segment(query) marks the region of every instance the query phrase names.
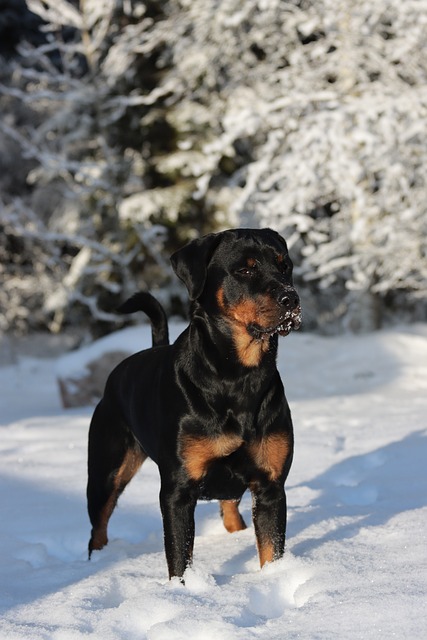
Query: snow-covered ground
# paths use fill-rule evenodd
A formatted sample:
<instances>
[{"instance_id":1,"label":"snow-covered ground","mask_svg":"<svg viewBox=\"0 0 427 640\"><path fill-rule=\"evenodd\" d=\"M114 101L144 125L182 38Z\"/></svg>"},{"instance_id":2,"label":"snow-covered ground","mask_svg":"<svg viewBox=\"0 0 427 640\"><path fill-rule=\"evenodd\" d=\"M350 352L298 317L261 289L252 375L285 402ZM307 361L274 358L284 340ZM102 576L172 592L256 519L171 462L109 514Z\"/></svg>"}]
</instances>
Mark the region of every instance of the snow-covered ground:
<instances>
[{"instance_id":1,"label":"snow-covered ground","mask_svg":"<svg viewBox=\"0 0 427 640\"><path fill-rule=\"evenodd\" d=\"M158 500L158 475L155 465L148 461L123 496L110 524L110 545L87 562L88 522L85 505L86 443L90 409L62 411L55 381L55 361L22 357L15 365L0 368L0 616L0 640L75 640L84 639L115 640L247 640L392 638L414 640L427 638L427 325L417 325L368 335L324 338L308 334L294 334L281 340L279 362L294 417L296 453L288 484L289 525L287 551L283 559L259 571L252 527L230 536L223 530L216 503L202 503L197 507L194 568L187 572L186 586L167 580ZM148 328L140 327L135 351L150 343ZM242 502L244 519L250 522L250 496Z\"/></svg>"}]
</instances>

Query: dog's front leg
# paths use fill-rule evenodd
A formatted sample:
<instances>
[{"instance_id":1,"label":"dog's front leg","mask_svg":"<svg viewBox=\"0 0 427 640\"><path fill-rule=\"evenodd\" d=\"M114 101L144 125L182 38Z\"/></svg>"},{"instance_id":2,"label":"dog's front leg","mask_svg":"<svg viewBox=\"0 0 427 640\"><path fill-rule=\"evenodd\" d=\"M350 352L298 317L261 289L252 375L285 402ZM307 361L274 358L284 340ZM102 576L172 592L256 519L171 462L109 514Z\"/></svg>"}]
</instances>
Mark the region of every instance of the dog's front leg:
<instances>
[{"instance_id":1,"label":"dog's front leg","mask_svg":"<svg viewBox=\"0 0 427 640\"><path fill-rule=\"evenodd\" d=\"M281 557L284 552L286 528L286 498L284 486L277 482L266 483L260 482L252 487L253 507L253 519L261 568L267 562L271 562Z\"/></svg>"},{"instance_id":2,"label":"dog's front leg","mask_svg":"<svg viewBox=\"0 0 427 640\"><path fill-rule=\"evenodd\" d=\"M192 561L195 530L194 513L197 501L198 492L193 483L173 482L169 479L162 482L160 494L160 503L163 520L165 550L170 579L175 576L182 578L185 571Z\"/></svg>"}]
</instances>

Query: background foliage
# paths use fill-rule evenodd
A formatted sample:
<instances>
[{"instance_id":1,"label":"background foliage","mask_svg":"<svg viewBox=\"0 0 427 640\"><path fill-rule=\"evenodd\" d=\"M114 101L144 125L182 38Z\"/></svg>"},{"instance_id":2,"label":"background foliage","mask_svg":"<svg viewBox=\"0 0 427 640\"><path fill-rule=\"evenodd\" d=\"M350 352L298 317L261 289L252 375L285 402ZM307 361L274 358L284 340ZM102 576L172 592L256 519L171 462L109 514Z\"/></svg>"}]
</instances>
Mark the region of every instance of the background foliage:
<instances>
[{"instance_id":1,"label":"background foliage","mask_svg":"<svg viewBox=\"0 0 427 640\"><path fill-rule=\"evenodd\" d=\"M426 319L427 238L425 151L427 147L427 2L423 0L360 0L350 3L345 0L179 0L142 2L135 0L24 0L0 5L0 34L4 34L0 64L0 276L1 329L20 331L47 327L52 331L83 324L99 335L118 325L114 309L121 300L140 287L154 290L171 312L182 312L184 297L170 271L167 255L181 243L202 233L232 226L271 226L284 234L289 244L304 305L306 327L327 331L372 329L392 320Z\"/></svg>"}]
</instances>

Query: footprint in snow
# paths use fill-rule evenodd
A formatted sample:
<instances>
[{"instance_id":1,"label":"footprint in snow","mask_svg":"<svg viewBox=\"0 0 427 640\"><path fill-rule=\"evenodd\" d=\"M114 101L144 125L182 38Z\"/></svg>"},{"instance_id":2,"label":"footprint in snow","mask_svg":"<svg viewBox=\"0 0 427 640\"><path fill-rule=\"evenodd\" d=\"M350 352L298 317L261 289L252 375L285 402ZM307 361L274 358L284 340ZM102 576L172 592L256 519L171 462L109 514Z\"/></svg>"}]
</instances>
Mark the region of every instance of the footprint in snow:
<instances>
[{"instance_id":1,"label":"footprint in snow","mask_svg":"<svg viewBox=\"0 0 427 640\"><path fill-rule=\"evenodd\" d=\"M313 573L312 569L305 565L302 560L294 557L289 552L286 557L286 563L279 561L270 565L266 565L259 575L264 579L250 587L247 608L253 614L270 619L280 617L286 609L302 607L316 592L311 580Z\"/></svg>"}]
</instances>

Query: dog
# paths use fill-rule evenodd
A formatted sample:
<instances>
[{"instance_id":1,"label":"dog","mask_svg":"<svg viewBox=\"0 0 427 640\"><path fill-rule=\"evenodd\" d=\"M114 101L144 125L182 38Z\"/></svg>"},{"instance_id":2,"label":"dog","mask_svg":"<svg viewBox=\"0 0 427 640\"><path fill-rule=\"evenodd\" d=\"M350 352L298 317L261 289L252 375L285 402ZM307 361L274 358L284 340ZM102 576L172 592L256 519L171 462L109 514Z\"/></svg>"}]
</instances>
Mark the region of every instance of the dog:
<instances>
[{"instance_id":1,"label":"dog","mask_svg":"<svg viewBox=\"0 0 427 640\"><path fill-rule=\"evenodd\" d=\"M160 502L164 532L164 542L169 578L178 577L182 582L185 569L191 565L195 532L194 513L198 499L219 500L224 526L230 533L247 527L237 507L247 488L253 496L253 520L260 565L276 560L284 554L287 510L285 484L293 459L293 429L290 411L276 364L278 338L299 327L301 322L300 300L292 280L292 265L285 240L273 230L232 229L193 240L170 257L174 271L187 287L191 305L190 324L173 344L169 346L167 321L163 307L148 293L138 293L121 306L121 313L145 312L151 320L153 347L130 356L118 365L109 376L103 397L95 409L89 431L87 500L92 529L88 556L107 545L107 526L119 496L148 456L157 463L161 479Z\"/></svg>"}]
</instances>

